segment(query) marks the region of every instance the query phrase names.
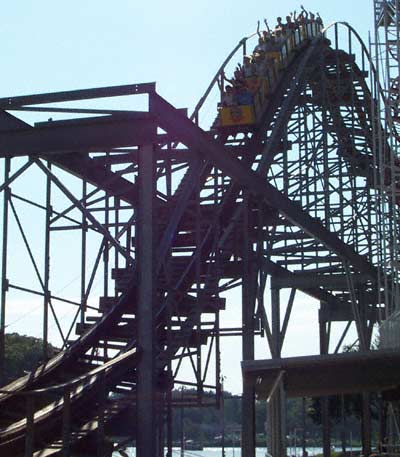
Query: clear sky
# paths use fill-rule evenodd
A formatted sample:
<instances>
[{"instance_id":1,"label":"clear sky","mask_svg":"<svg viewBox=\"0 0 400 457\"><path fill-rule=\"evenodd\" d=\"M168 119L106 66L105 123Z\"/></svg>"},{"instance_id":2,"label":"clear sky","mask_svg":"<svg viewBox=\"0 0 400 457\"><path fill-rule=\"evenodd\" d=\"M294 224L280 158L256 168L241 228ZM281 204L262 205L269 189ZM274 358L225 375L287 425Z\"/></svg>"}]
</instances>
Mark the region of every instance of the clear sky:
<instances>
[{"instance_id":1,"label":"clear sky","mask_svg":"<svg viewBox=\"0 0 400 457\"><path fill-rule=\"evenodd\" d=\"M0 96L141 82L156 81L160 94L177 106L192 108L228 53L242 37L255 32L258 19L268 18L270 24L275 24L276 16L284 16L295 9L300 10L300 2L292 0L269 1L251 0L244 2L228 0L168 0L114 0L72 0L65 2L44 0L20 0L12 2L1 2L0 53L1 57ZM372 28L373 9L372 0L304 0L304 6L315 12L319 11L326 24L337 19L348 21L367 39L368 28Z\"/></svg>"},{"instance_id":2,"label":"clear sky","mask_svg":"<svg viewBox=\"0 0 400 457\"><path fill-rule=\"evenodd\" d=\"M275 24L277 16L285 16L293 10L300 11L300 2L292 0L269 1L249 0L244 2L223 0L140 0L71 0L67 2L43 0L18 0L1 3L0 42L1 69L0 76L0 97L25 94L155 81L160 94L177 107L188 107L190 112L201 96L223 60L240 39L255 32L257 21L267 18L271 26ZM364 40L368 41L368 32L373 26L373 0L304 0L305 9L320 13L326 25L337 20L346 21L354 26ZM295 311L296 325L292 330L292 335L285 350L286 354L316 353L317 346L308 342L317 339L317 305L303 297L306 307ZM239 344L225 345L224 373L227 377L227 388L236 392L240 391ZM25 333L35 333L32 321L9 329ZM257 355L261 358L266 356L264 343L258 346ZM233 309L240 307L237 297ZM18 312L11 319L18 318ZM229 323L229 314L225 320Z\"/></svg>"}]
</instances>

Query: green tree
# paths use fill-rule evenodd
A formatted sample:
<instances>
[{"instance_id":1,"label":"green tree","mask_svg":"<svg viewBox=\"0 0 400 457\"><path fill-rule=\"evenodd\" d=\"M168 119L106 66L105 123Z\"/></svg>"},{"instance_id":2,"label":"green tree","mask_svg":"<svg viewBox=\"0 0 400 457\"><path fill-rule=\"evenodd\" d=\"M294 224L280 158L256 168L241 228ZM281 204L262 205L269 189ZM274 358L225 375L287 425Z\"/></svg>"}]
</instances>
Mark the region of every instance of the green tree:
<instances>
[{"instance_id":1,"label":"green tree","mask_svg":"<svg viewBox=\"0 0 400 457\"><path fill-rule=\"evenodd\" d=\"M43 359L43 340L36 338L16 333L10 333L5 335L5 369L3 374L2 372L2 383L5 384L21 376L35 368ZM50 356L55 354L57 350L52 346L50 344L49 349Z\"/></svg>"}]
</instances>

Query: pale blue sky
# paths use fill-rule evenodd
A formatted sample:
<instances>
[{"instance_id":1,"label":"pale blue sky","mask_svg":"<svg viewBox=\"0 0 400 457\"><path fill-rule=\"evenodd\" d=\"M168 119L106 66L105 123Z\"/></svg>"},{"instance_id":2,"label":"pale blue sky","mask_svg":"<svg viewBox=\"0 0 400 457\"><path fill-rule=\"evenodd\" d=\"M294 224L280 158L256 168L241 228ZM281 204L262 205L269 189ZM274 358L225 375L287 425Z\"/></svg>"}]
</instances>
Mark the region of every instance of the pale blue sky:
<instances>
[{"instance_id":1,"label":"pale blue sky","mask_svg":"<svg viewBox=\"0 0 400 457\"><path fill-rule=\"evenodd\" d=\"M273 25L277 16L284 16L295 9L299 11L301 1L289 0L271 1L250 0L245 2L222 0L169 0L140 0L71 0L67 2L44 0L19 0L1 3L0 42L1 70L0 79L0 96L140 82L156 81L160 93L174 104L183 107L193 107L226 55L241 38L255 31L257 20L266 17ZM336 20L349 21L366 40L368 29L372 27L373 9L372 0L304 0L304 6L314 12L319 11L326 23Z\"/></svg>"},{"instance_id":2,"label":"pale blue sky","mask_svg":"<svg viewBox=\"0 0 400 457\"><path fill-rule=\"evenodd\" d=\"M296 8L299 12L301 1L287 0L273 1L249 0L245 2L221 0L172 0L168 1L156 0L141 1L131 0L71 0L67 2L43 0L14 0L1 4L0 43L1 68L0 77L0 97L24 94L155 81L160 94L177 107L187 107L191 111L226 56L242 37L255 33L257 21L266 17L271 25L275 24L277 16L285 16ZM337 20L346 21L354 26L364 40L368 41L368 32L373 26L373 0L304 0L305 8L320 13L326 24ZM318 352L317 305L303 297L303 303L308 305L294 310L297 326L292 328L292 335L284 352L293 355ZM229 390L240 392L240 345L236 342L224 343L226 357L223 368ZM32 315L24 319L8 330L40 335L40 325ZM257 356L262 358L267 356L265 339L258 347ZM233 314L238 314L240 297L235 296L232 305ZM10 320L19 319L17 313L10 315ZM224 320L229 324L229 313Z\"/></svg>"}]
</instances>

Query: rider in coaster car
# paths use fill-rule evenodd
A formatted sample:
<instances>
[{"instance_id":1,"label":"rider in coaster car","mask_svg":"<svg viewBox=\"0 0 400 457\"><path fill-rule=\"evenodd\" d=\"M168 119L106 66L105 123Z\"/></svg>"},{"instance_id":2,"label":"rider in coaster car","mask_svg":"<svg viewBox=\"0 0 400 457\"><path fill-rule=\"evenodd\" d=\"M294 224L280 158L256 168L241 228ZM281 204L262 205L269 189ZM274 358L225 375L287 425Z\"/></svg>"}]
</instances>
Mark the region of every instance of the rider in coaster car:
<instances>
[{"instance_id":1,"label":"rider in coaster car","mask_svg":"<svg viewBox=\"0 0 400 457\"><path fill-rule=\"evenodd\" d=\"M257 77L265 77L267 73L267 60L266 55L264 51L260 51L260 52L255 54L254 59L255 68Z\"/></svg>"},{"instance_id":2,"label":"rider in coaster car","mask_svg":"<svg viewBox=\"0 0 400 457\"><path fill-rule=\"evenodd\" d=\"M266 30L263 30L261 34L260 29L260 21L258 21L257 26L257 31L256 31L259 37L264 37L271 34L271 31L269 27L268 23L266 19L264 19L264 22L266 26Z\"/></svg>"},{"instance_id":3,"label":"rider in coaster car","mask_svg":"<svg viewBox=\"0 0 400 457\"><path fill-rule=\"evenodd\" d=\"M263 36L264 46L263 48L264 52L268 52L270 50L271 46L271 36L270 34L266 34Z\"/></svg>"},{"instance_id":4,"label":"rider in coaster car","mask_svg":"<svg viewBox=\"0 0 400 457\"><path fill-rule=\"evenodd\" d=\"M282 19L281 17L277 17L277 25L275 27L275 31L280 30L282 31L284 27L283 22L282 24Z\"/></svg>"},{"instance_id":5,"label":"rider in coaster car","mask_svg":"<svg viewBox=\"0 0 400 457\"><path fill-rule=\"evenodd\" d=\"M241 87L238 91L237 97L237 101L238 105L252 105L254 100L253 99L253 95L249 89L245 87Z\"/></svg>"},{"instance_id":6,"label":"rider in coaster car","mask_svg":"<svg viewBox=\"0 0 400 457\"><path fill-rule=\"evenodd\" d=\"M276 46L276 39L275 34L272 34L268 39L265 44L266 44L265 49L266 53L274 51Z\"/></svg>"},{"instance_id":7,"label":"rider in coaster car","mask_svg":"<svg viewBox=\"0 0 400 457\"><path fill-rule=\"evenodd\" d=\"M260 36L258 40L258 44L257 45L254 49L253 53L261 52L265 52L266 48L266 44L263 36Z\"/></svg>"},{"instance_id":8,"label":"rider in coaster car","mask_svg":"<svg viewBox=\"0 0 400 457\"><path fill-rule=\"evenodd\" d=\"M234 72L234 80L236 85L239 84L244 84L244 77L242 68L239 63L236 68ZM231 82L230 80L229 82Z\"/></svg>"},{"instance_id":9,"label":"rider in coaster car","mask_svg":"<svg viewBox=\"0 0 400 457\"><path fill-rule=\"evenodd\" d=\"M302 14L304 18L305 23L308 23L308 19L309 13L304 7L305 6L301 5Z\"/></svg>"},{"instance_id":10,"label":"rider in coaster car","mask_svg":"<svg viewBox=\"0 0 400 457\"><path fill-rule=\"evenodd\" d=\"M285 17L287 22L285 26L285 27L289 32L295 30L296 28L296 24L292 21L292 17L289 15Z\"/></svg>"},{"instance_id":11,"label":"rider in coaster car","mask_svg":"<svg viewBox=\"0 0 400 457\"><path fill-rule=\"evenodd\" d=\"M275 35L275 42L274 51L280 51L283 43L285 41L285 37L283 31L279 30L276 30Z\"/></svg>"},{"instance_id":12,"label":"rider in coaster car","mask_svg":"<svg viewBox=\"0 0 400 457\"><path fill-rule=\"evenodd\" d=\"M297 25L300 26L305 25L306 19L303 12L302 12L297 16L296 21Z\"/></svg>"},{"instance_id":13,"label":"rider in coaster car","mask_svg":"<svg viewBox=\"0 0 400 457\"><path fill-rule=\"evenodd\" d=\"M230 84L224 90L219 80L218 83L221 94L221 102L220 106L229 106L229 105L233 98L234 105L236 105L236 95L239 88L245 86L246 82L244 78L241 69L238 65L234 72L234 77L230 79L223 75L224 80ZM227 88L230 86L232 87L229 89ZM226 105L224 103L225 100Z\"/></svg>"},{"instance_id":14,"label":"rider in coaster car","mask_svg":"<svg viewBox=\"0 0 400 457\"><path fill-rule=\"evenodd\" d=\"M229 85L227 85L221 96L221 103L222 107L226 107L233 106L237 104L235 91L233 87Z\"/></svg>"},{"instance_id":15,"label":"rider in coaster car","mask_svg":"<svg viewBox=\"0 0 400 457\"><path fill-rule=\"evenodd\" d=\"M252 61L251 56L246 55L243 59L243 64L242 68L243 74L245 78L252 77L254 74L255 73L254 68Z\"/></svg>"}]
</instances>

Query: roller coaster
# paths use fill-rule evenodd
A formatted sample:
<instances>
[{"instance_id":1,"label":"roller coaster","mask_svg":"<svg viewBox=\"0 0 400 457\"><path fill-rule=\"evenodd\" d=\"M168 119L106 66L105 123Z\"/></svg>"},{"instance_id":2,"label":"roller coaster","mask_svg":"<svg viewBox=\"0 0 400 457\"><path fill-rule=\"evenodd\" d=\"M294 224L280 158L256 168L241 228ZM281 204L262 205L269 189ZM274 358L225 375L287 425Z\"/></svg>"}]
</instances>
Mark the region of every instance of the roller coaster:
<instances>
[{"instance_id":1,"label":"roller coaster","mask_svg":"<svg viewBox=\"0 0 400 457\"><path fill-rule=\"evenodd\" d=\"M215 121L202 117L219 93L219 87L239 56L251 45L254 36L243 38L224 62L191 116L162 99L153 83L0 98L0 154L4 161L3 202L3 234L0 363L4 367L5 315L15 293L34 294L42 299L44 348L46 354L50 321L57 327L62 340L61 352L25 376L0 388L0 456L108 456L134 442L139 456L163 455L165 446L172 455L171 409L207 403L204 390L214 390L218 404L221 397L220 338L234 333L242 337L244 361L254 359L254 336L265 336L273 360L281 357L297 290L320 302L319 327L321 353L338 352L350 329L355 327L361 351L369 350L374 326L392 312L394 252L382 243L382 228L393 222L384 218L385 208L394 198L387 190L387 168L394 159L378 114L378 103L383 97L369 53L355 31L347 23L335 23L324 29L314 28L287 39L273 74L257 93L250 122L239 122L244 117L232 115L232 108L222 106ZM254 385L243 382L243 410L242 455L254 456ZM229 304L229 291L236 289L242 297L242 323L239 328L222 328L219 315ZM40 256L30 244L28 227L40 222L24 222L21 204L41 214L39 231L44 234ZM65 277L69 255L80 282L67 298L56 293L60 279ZM117 108L122 97L146 99L146 109L137 110ZM174 384L194 387L195 394L177 399L172 393ZM74 308L66 331L59 317L60 304ZM346 323L333 349L329 331L336 321ZM25 251L32 276L12 256ZM291 289L285 315L281 317L282 289ZM183 366L192 368L192 380L182 381ZM271 303L264 303L267 284L271 287ZM274 455L280 455L279 439L275 439ZM18 231L20 248L12 247Z\"/></svg>"}]
</instances>

